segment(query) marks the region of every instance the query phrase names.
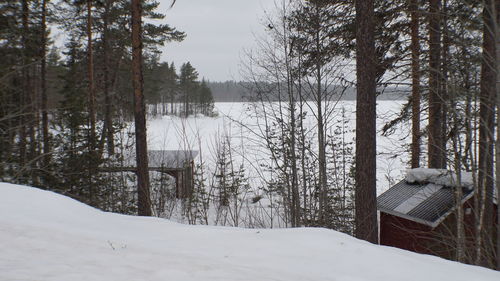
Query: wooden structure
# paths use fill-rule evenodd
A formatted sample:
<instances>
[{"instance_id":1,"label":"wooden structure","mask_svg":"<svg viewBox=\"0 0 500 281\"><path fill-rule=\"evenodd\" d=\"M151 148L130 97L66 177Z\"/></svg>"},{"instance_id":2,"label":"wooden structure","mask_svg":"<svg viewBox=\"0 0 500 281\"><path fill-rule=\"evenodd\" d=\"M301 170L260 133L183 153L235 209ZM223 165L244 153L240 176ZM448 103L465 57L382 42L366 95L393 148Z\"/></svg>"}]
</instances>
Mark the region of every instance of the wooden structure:
<instances>
[{"instance_id":1,"label":"wooden structure","mask_svg":"<svg viewBox=\"0 0 500 281\"><path fill-rule=\"evenodd\" d=\"M415 183L411 184L403 180L392 187L377 198L377 206L380 213L380 244L399 248L423 254L430 254L449 259L455 259L456 248L455 189L459 187L452 187L431 183ZM464 216L466 243L466 257L472 263L475 229L474 192L472 188L462 187L463 196L461 201L464 211Z\"/></svg>"},{"instance_id":2,"label":"wooden structure","mask_svg":"<svg viewBox=\"0 0 500 281\"><path fill-rule=\"evenodd\" d=\"M171 176L175 179L176 191L176 198L188 198L192 195L194 183L194 160L198 154L198 151L184 150L148 150L148 170L167 174ZM122 166L116 167L106 168L105 171L120 172L124 171L129 172L136 172L137 168L136 167L135 154L132 154L124 159Z\"/></svg>"}]
</instances>

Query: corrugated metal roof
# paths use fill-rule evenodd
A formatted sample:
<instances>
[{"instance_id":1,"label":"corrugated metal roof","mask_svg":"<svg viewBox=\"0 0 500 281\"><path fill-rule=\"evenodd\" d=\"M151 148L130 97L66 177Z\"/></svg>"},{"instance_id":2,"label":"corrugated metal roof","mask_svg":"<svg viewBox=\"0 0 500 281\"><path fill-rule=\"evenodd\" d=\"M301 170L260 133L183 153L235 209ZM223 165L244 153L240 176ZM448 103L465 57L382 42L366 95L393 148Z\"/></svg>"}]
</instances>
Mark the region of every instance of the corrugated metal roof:
<instances>
[{"instance_id":1,"label":"corrugated metal roof","mask_svg":"<svg viewBox=\"0 0 500 281\"><path fill-rule=\"evenodd\" d=\"M403 180L398 183L382 194L377 198L377 204L382 207L386 209L394 209L398 207L402 203L422 189L426 185L412 184L408 184Z\"/></svg>"},{"instance_id":2,"label":"corrugated metal roof","mask_svg":"<svg viewBox=\"0 0 500 281\"><path fill-rule=\"evenodd\" d=\"M454 194L455 188L430 183L422 184L410 184L403 180L382 194L377 199L377 206L380 211L407 219L433 227L435 227L445 219L453 210L455 205L454 200ZM462 202L466 201L473 195L473 191L468 188L462 188L463 193Z\"/></svg>"}]
</instances>

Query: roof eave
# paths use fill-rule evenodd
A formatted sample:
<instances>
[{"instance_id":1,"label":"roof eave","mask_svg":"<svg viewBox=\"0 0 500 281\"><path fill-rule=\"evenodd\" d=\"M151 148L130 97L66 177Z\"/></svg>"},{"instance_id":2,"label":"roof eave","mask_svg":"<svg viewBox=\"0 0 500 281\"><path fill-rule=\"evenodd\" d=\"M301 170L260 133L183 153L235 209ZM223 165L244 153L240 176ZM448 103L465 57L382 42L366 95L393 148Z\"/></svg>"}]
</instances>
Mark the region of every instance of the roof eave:
<instances>
[{"instance_id":1,"label":"roof eave","mask_svg":"<svg viewBox=\"0 0 500 281\"><path fill-rule=\"evenodd\" d=\"M383 212L388 214L406 219L414 222L428 226L432 228L436 228L439 223L433 222L428 221L410 216L409 215L394 211L395 210L390 210L382 208L378 208L380 212Z\"/></svg>"}]
</instances>

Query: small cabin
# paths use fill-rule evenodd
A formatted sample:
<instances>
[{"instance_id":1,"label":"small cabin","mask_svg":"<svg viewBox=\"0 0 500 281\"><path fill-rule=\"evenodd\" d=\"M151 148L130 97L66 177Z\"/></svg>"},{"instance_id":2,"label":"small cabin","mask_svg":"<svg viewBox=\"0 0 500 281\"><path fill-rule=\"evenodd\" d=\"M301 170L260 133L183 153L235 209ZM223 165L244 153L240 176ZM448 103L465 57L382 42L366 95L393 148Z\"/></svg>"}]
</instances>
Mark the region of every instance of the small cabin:
<instances>
[{"instance_id":1,"label":"small cabin","mask_svg":"<svg viewBox=\"0 0 500 281\"><path fill-rule=\"evenodd\" d=\"M461 187L462 193L461 203L464 211L464 224L466 243L466 254L470 259L473 255L473 246L475 226L474 194L472 178L463 180L461 186L457 186L453 181L452 173L443 170L425 169L415 170L415 173L407 175L406 179L399 182L377 197L377 207L380 212L380 244L399 248L423 254L430 254L449 259L454 259L456 250L456 220L455 216L456 204L456 189Z\"/></svg>"},{"instance_id":2,"label":"small cabin","mask_svg":"<svg viewBox=\"0 0 500 281\"><path fill-rule=\"evenodd\" d=\"M175 179L176 187L176 198L189 198L192 194L194 186L194 160L198 154L198 151L186 150L148 150L148 161L150 170L165 173L171 176Z\"/></svg>"},{"instance_id":3,"label":"small cabin","mask_svg":"<svg viewBox=\"0 0 500 281\"><path fill-rule=\"evenodd\" d=\"M175 179L175 188L176 198L188 198L192 195L194 184L194 160L198 154L198 151L188 150L148 150L148 170L167 174L171 176ZM114 167L105 169L108 171L120 172L124 171L136 173L136 162L135 153L133 153L124 159L122 167Z\"/></svg>"}]
</instances>

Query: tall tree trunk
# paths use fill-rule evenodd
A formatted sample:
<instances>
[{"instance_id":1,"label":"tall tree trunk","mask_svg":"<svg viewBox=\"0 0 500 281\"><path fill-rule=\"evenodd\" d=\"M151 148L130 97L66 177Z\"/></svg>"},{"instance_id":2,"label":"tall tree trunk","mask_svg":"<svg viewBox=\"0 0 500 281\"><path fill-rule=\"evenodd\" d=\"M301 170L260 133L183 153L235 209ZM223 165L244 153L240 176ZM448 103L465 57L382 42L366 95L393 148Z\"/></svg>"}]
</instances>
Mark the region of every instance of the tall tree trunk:
<instances>
[{"instance_id":1,"label":"tall tree trunk","mask_svg":"<svg viewBox=\"0 0 500 281\"><path fill-rule=\"evenodd\" d=\"M286 84L287 89L286 90L288 95L289 109L288 113L290 118L289 122L290 130L290 157L291 165L290 163L291 175L291 212L292 226L296 227L300 226L301 219L300 200L298 177L298 168L297 159L298 157L296 148L297 138L296 105L294 85L294 78L292 73L293 71L291 64L291 59L289 49L293 47L290 42L289 36L284 36L285 41L284 44L286 56L285 57L287 85ZM290 32L288 24L284 21L284 34L288 34Z\"/></svg>"},{"instance_id":2,"label":"tall tree trunk","mask_svg":"<svg viewBox=\"0 0 500 281\"><path fill-rule=\"evenodd\" d=\"M97 163L95 161L97 157L96 152L96 123L95 100L94 70L94 60L92 36L92 0L87 0L87 23L86 27L87 39L87 47L88 69L87 73L88 85L88 98L89 130L88 141L89 157L87 165L88 187L89 199L91 204L94 204L95 194L93 178L96 172L95 168Z\"/></svg>"},{"instance_id":3,"label":"tall tree trunk","mask_svg":"<svg viewBox=\"0 0 500 281\"><path fill-rule=\"evenodd\" d=\"M473 129L472 123L473 125L472 108L472 95L470 81L471 80L470 75L466 72L464 84L464 89L466 93L465 108L465 129L466 133L465 140L465 147L463 161L463 165L467 172L471 172L473 164L473 157L471 156L473 148ZM464 56L467 52L463 51ZM464 50L467 48L462 48Z\"/></svg>"},{"instance_id":4,"label":"tall tree trunk","mask_svg":"<svg viewBox=\"0 0 500 281\"><path fill-rule=\"evenodd\" d=\"M378 233L376 199L376 62L374 35L374 0L355 0L356 12L356 50L357 84L356 123L356 192L355 196L356 226L356 237L374 243L378 243Z\"/></svg>"},{"instance_id":5,"label":"tall tree trunk","mask_svg":"<svg viewBox=\"0 0 500 281\"><path fill-rule=\"evenodd\" d=\"M306 222L308 221L307 208L308 197L307 195L308 187L307 182L308 177L306 171L306 153L307 149L306 144L306 130L304 122L304 105L305 107L304 94L302 88L302 78L298 76L298 87L299 109L299 121L298 128L300 133L299 138L299 142L301 143L300 152L301 158L300 158L302 177L301 176L302 184L302 196L303 200L302 205L303 210L302 213L302 223L307 226ZM298 70L300 74L302 71L302 65L301 58L299 58L299 63Z\"/></svg>"},{"instance_id":6,"label":"tall tree trunk","mask_svg":"<svg viewBox=\"0 0 500 281\"><path fill-rule=\"evenodd\" d=\"M443 157L444 153L444 149L442 137L442 98L440 95L440 78L441 60L440 56L441 48L441 21L440 10L441 0L429 0L429 7L430 11L429 18L429 65L430 69L429 78L429 114L428 137L428 164L429 168L444 168L444 161Z\"/></svg>"},{"instance_id":7,"label":"tall tree trunk","mask_svg":"<svg viewBox=\"0 0 500 281\"><path fill-rule=\"evenodd\" d=\"M455 91L452 99L451 100L451 104L453 124L454 131L452 140L453 144L454 160L453 167L455 171L456 175L456 179L454 179L455 183L459 187L455 188L455 192L456 220L456 260L460 262L465 262L465 254L466 246L464 220L464 211L462 202L463 192L461 187L462 185L461 181L462 167L462 154L463 156L462 147L460 141L460 137L458 128L461 126L458 114L456 109L458 98Z\"/></svg>"},{"instance_id":8,"label":"tall tree trunk","mask_svg":"<svg viewBox=\"0 0 500 281\"><path fill-rule=\"evenodd\" d=\"M320 196L319 200L320 216L320 221L323 226L326 222L325 212L327 207L327 182L326 169L325 132L325 128L323 112L322 97L322 91L321 66L321 62L317 60L316 65L316 87L317 118L318 142L318 154L319 176L319 186ZM319 39L319 35L317 35L317 39Z\"/></svg>"},{"instance_id":9,"label":"tall tree trunk","mask_svg":"<svg viewBox=\"0 0 500 281\"><path fill-rule=\"evenodd\" d=\"M27 160L27 154L26 150L27 146L27 126L26 126L28 114L29 102L28 102L30 94L29 93L29 76L28 69L30 61L29 60L29 45L28 41L29 31L29 25L28 21L29 15L29 0L22 0L22 19L23 31L22 35L23 53L22 59L23 61L22 69L21 73L22 77L22 90L20 100L19 99L20 106L19 106L21 115L19 119L20 124L19 129L20 129L19 136L19 164L24 171ZM24 172L23 177L24 179Z\"/></svg>"},{"instance_id":10,"label":"tall tree trunk","mask_svg":"<svg viewBox=\"0 0 500 281\"><path fill-rule=\"evenodd\" d=\"M109 14L113 0L106 0L104 13L103 40L104 70L104 87L105 109L104 127L106 128L105 135L106 133L107 146L107 150L109 155L114 155L114 140L113 117L113 112L112 114L113 106L111 103L110 88L110 60L109 31Z\"/></svg>"},{"instance_id":11,"label":"tall tree trunk","mask_svg":"<svg viewBox=\"0 0 500 281\"><path fill-rule=\"evenodd\" d=\"M300 226L301 218L300 205L300 201L298 177L297 153L296 148L296 136L297 132L296 123L296 110L293 90L289 90L290 100L290 114L291 118L290 123L291 127L290 136L291 165L291 169L292 175L291 174L292 207L292 223L294 227ZM292 83L293 82L289 81L289 86L293 87Z\"/></svg>"},{"instance_id":12,"label":"tall tree trunk","mask_svg":"<svg viewBox=\"0 0 500 281\"><path fill-rule=\"evenodd\" d=\"M323 84L324 82L322 78L323 75L322 68L324 64L323 59L321 55L322 51L321 24L321 10L324 4L320 3L317 3L312 6L314 6L314 37L315 51L317 54L314 62L315 66L315 72L316 100L317 114L316 118L317 123L318 157L319 179L319 220L321 225L326 225L327 218L326 217L326 211L328 208L327 174L326 163L326 145L325 128L326 126L324 117L325 113L323 109L323 102L327 100L323 96Z\"/></svg>"},{"instance_id":13,"label":"tall tree trunk","mask_svg":"<svg viewBox=\"0 0 500 281\"><path fill-rule=\"evenodd\" d=\"M184 104L185 102L184 110L185 108L184 116L186 119L189 115L189 90L185 90L185 95L184 99L185 97Z\"/></svg>"},{"instance_id":14,"label":"tall tree trunk","mask_svg":"<svg viewBox=\"0 0 500 281\"><path fill-rule=\"evenodd\" d=\"M51 150L50 145L49 126L48 121L48 103L47 96L46 73L46 65L47 33L47 26L46 22L47 10L47 5L50 0L43 0L42 5L42 17L41 26L42 24L41 45L41 102L42 124L43 146L44 171L48 167L51 159L50 154Z\"/></svg>"},{"instance_id":15,"label":"tall tree trunk","mask_svg":"<svg viewBox=\"0 0 500 281\"><path fill-rule=\"evenodd\" d=\"M420 51L419 28L419 13L417 0L411 0L409 8L411 17L411 44L412 66L412 133L411 156L411 167L416 168L420 167L420 156L421 152L420 143L420 103L421 99L420 94Z\"/></svg>"},{"instance_id":16,"label":"tall tree trunk","mask_svg":"<svg viewBox=\"0 0 500 281\"><path fill-rule=\"evenodd\" d=\"M496 58L496 91L495 102L497 109L496 113L497 123L496 127L497 131L495 142L495 183L497 190L497 205L500 200L500 137L497 135L500 131L500 68L500 1L496 0L495 3L496 16L495 23L495 34ZM500 208L497 208L497 225L496 232L497 230L496 245L496 269L500 271Z\"/></svg>"},{"instance_id":17,"label":"tall tree trunk","mask_svg":"<svg viewBox=\"0 0 500 281\"><path fill-rule=\"evenodd\" d=\"M135 131L136 137L136 160L137 168L138 190L138 214L142 216L151 216L151 206L149 184L148 162L147 145L146 120L144 95L143 94L142 53L142 9L141 0L132 0L132 66L133 78L134 100Z\"/></svg>"},{"instance_id":18,"label":"tall tree trunk","mask_svg":"<svg viewBox=\"0 0 500 281\"><path fill-rule=\"evenodd\" d=\"M480 88L479 145L478 186L476 194L478 197L476 209L479 213L477 218L476 235L476 264L487 266L491 266L488 260L492 250L493 224L493 159L494 129L495 99L496 89L495 85L496 81L496 54L494 30L494 0L485 0L484 4L483 15L484 20L483 41L482 62Z\"/></svg>"},{"instance_id":19,"label":"tall tree trunk","mask_svg":"<svg viewBox=\"0 0 500 281\"><path fill-rule=\"evenodd\" d=\"M95 96L94 73L94 61L92 37L92 0L87 0L87 45L88 67L88 101L90 129L89 136L89 147L92 152L96 147L96 124L95 101Z\"/></svg>"},{"instance_id":20,"label":"tall tree trunk","mask_svg":"<svg viewBox=\"0 0 500 281\"><path fill-rule=\"evenodd\" d=\"M448 91L448 72L450 40L449 34L448 19L448 9L447 0L443 0L442 13L442 50L440 76L440 88L439 94L441 105L441 110L442 114L441 119L441 135L440 139L441 143L440 155L441 163L441 168L447 168L447 147L448 117L448 113L452 108L448 108L450 97Z\"/></svg>"},{"instance_id":21,"label":"tall tree trunk","mask_svg":"<svg viewBox=\"0 0 500 281\"><path fill-rule=\"evenodd\" d=\"M174 97L173 90L169 90L173 92L170 93L170 113L171 115L175 115L174 110Z\"/></svg>"}]
</instances>

